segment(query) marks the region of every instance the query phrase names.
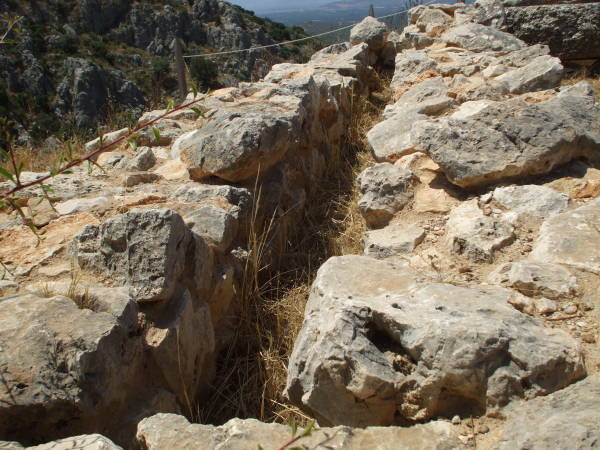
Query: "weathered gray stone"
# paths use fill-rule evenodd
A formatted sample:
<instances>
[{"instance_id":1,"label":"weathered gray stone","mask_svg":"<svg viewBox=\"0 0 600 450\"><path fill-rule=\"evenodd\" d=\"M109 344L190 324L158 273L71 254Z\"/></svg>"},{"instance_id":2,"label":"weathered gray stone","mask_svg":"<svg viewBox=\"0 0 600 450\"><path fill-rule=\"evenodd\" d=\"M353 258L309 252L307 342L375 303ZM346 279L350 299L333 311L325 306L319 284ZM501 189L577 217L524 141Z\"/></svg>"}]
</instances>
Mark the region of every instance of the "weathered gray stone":
<instances>
[{"instance_id":1,"label":"weathered gray stone","mask_svg":"<svg viewBox=\"0 0 600 450\"><path fill-rule=\"evenodd\" d=\"M509 69L503 64L495 64L497 65L492 65L483 70L482 73L486 78L494 78L506 73Z\"/></svg>"},{"instance_id":2,"label":"weathered gray stone","mask_svg":"<svg viewBox=\"0 0 600 450\"><path fill-rule=\"evenodd\" d=\"M577 83L569 86L561 87L558 96L576 96L589 97L593 98L596 94L596 93L592 85L587 81L581 81Z\"/></svg>"},{"instance_id":3,"label":"weathered gray stone","mask_svg":"<svg viewBox=\"0 0 600 450\"><path fill-rule=\"evenodd\" d=\"M97 434L90 434L71 437L31 447L26 448L30 450L71 450L75 449L80 450L122 450L122 447L118 446L104 436Z\"/></svg>"},{"instance_id":4,"label":"weathered gray stone","mask_svg":"<svg viewBox=\"0 0 600 450\"><path fill-rule=\"evenodd\" d=\"M600 197L579 208L555 216L548 219L543 223L529 259L538 261L565 265L594 273L600 274L600 230L598 225L600 221Z\"/></svg>"},{"instance_id":5,"label":"weathered gray stone","mask_svg":"<svg viewBox=\"0 0 600 450\"><path fill-rule=\"evenodd\" d=\"M266 447L278 448L290 440L290 427L281 424L260 422L254 419L232 419L221 426L191 424L182 416L171 414L160 414L141 420L138 427L137 440L143 450L181 450L193 448L200 450L215 450L221 448L232 450L254 450L259 447ZM309 436L299 440L296 445L316 450L337 449L360 450L364 449L383 450L397 450L430 449L447 450L463 448L450 423L440 421L409 427L372 427L364 429L353 429L346 427L338 427L332 428L320 427ZM303 431L299 426L298 433Z\"/></svg>"},{"instance_id":6,"label":"weathered gray stone","mask_svg":"<svg viewBox=\"0 0 600 450\"><path fill-rule=\"evenodd\" d=\"M233 205L240 207L243 211L250 208L252 200L250 191L245 188L236 187L228 185L206 185L195 183L190 183L180 186L174 190L171 196L172 198L185 203L201 203L213 199L223 199Z\"/></svg>"},{"instance_id":7,"label":"weathered gray stone","mask_svg":"<svg viewBox=\"0 0 600 450\"><path fill-rule=\"evenodd\" d=\"M468 23L451 28L442 35L441 39L448 44L455 45L474 52L501 51L505 52L519 50L527 46L524 42L510 34L498 30L494 28L474 23Z\"/></svg>"},{"instance_id":8,"label":"weathered gray stone","mask_svg":"<svg viewBox=\"0 0 600 450\"><path fill-rule=\"evenodd\" d=\"M111 143L115 142L124 136L129 132L129 128L125 128L112 132L107 133L102 135L102 144L109 148L111 147ZM100 147L100 137L86 143L85 148L88 153Z\"/></svg>"},{"instance_id":9,"label":"weathered gray stone","mask_svg":"<svg viewBox=\"0 0 600 450\"><path fill-rule=\"evenodd\" d=\"M466 119L470 117L475 115L493 103L493 101L489 100L476 100L474 101L468 101L463 103L451 116L454 119Z\"/></svg>"},{"instance_id":10,"label":"weathered gray stone","mask_svg":"<svg viewBox=\"0 0 600 450\"><path fill-rule=\"evenodd\" d=\"M65 215L72 214L74 213L92 210L98 210L102 211L108 209L110 206L110 202L108 198L104 197L93 197L91 198L75 198L62 202L58 203L54 206L59 215Z\"/></svg>"},{"instance_id":11,"label":"weathered gray stone","mask_svg":"<svg viewBox=\"0 0 600 450\"><path fill-rule=\"evenodd\" d=\"M595 59L600 58L600 49L596 44L600 36L600 3L594 1L593 3L546 5L531 6L505 9L505 20L503 28L529 44L539 43L548 45L552 54L559 57L564 61L582 59Z\"/></svg>"},{"instance_id":12,"label":"weathered gray stone","mask_svg":"<svg viewBox=\"0 0 600 450\"><path fill-rule=\"evenodd\" d=\"M156 163L156 157L153 152L151 148L147 147L140 147L135 155L128 161L127 166L130 170L139 171L145 171L151 169Z\"/></svg>"},{"instance_id":13,"label":"weathered gray stone","mask_svg":"<svg viewBox=\"0 0 600 450\"><path fill-rule=\"evenodd\" d=\"M548 55L537 57L525 66L505 73L499 76L492 81L492 86L499 90L516 94L520 94L528 92L549 89L558 86L563 76L563 67L559 59Z\"/></svg>"},{"instance_id":14,"label":"weathered gray stone","mask_svg":"<svg viewBox=\"0 0 600 450\"><path fill-rule=\"evenodd\" d=\"M552 189L543 186L533 185L525 185L523 186L512 186L496 188L492 193L492 197L495 202L508 210L523 214L546 218L565 212L569 203L569 199L568 195L560 193Z\"/></svg>"},{"instance_id":15,"label":"weathered gray stone","mask_svg":"<svg viewBox=\"0 0 600 450\"><path fill-rule=\"evenodd\" d=\"M512 243L514 239L514 226L504 218L495 218L484 214L477 204L477 199L462 203L453 209L448 217L446 242L450 251L457 254L464 254L471 260L479 263L483 262L492 263L495 251Z\"/></svg>"},{"instance_id":16,"label":"weathered gray stone","mask_svg":"<svg viewBox=\"0 0 600 450\"><path fill-rule=\"evenodd\" d=\"M477 415L506 403L513 397L544 395L557 390L584 376L585 370L579 344L564 331L546 328L538 321L517 311L508 303L514 293L500 288L470 288L429 281L420 273L373 258L349 255L331 258L320 269L311 290L304 322L290 359L286 392L291 401L325 424L345 424L353 426L388 425L397 420L419 421L438 416Z\"/></svg>"},{"instance_id":17,"label":"weathered gray stone","mask_svg":"<svg viewBox=\"0 0 600 450\"><path fill-rule=\"evenodd\" d=\"M436 77L421 82L413 86L404 93L395 104L386 106L384 113L384 118L389 118L400 113L404 113L409 111L421 114L432 115L438 114L457 102L447 95L448 89L444 82L442 77Z\"/></svg>"},{"instance_id":18,"label":"weathered gray stone","mask_svg":"<svg viewBox=\"0 0 600 450\"><path fill-rule=\"evenodd\" d=\"M508 417L500 441L495 448L499 450L507 450L518 449L543 450L551 448L558 449L594 449L600 441L600 410L598 406L600 402L600 379L598 375L594 375L569 387L544 397L537 398L526 402L520 402L510 406L505 413Z\"/></svg>"},{"instance_id":19,"label":"weathered gray stone","mask_svg":"<svg viewBox=\"0 0 600 450\"><path fill-rule=\"evenodd\" d=\"M259 169L264 171L284 157L298 130L292 130L300 124L301 114L285 114L275 105L257 105L251 110L219 111L212 121L201 129L192 131L182 135L172 146L173 157L180 157L187 165L192 179L199 180L213 175L228 181L238 181L254 177Z\"/></svg>"},{"instance_id":20,"label":"weathered gray stone","mask_svg":"<svg viewBox=\"0 0 600 450\"><path fill-rule=\"evenodd\" d=\"M531 297L538 296L543 296L552 299L557 299L571 297L575 296L578 288L576 279L566 268L555 264L526 261L526 260L513 263L507 263L503 264L496 269L489 275L488 279L491 283L513 288L526 295Z\"/></svg>"},{"instance_id":21,"label":"weathered gray stone","mask_svg":"<svg viewBox=\"0 0 600 450\"><path fill-rule=\"evenodd\" d=\"M343 42L341 43L333 44L318 51L314 53L311 57L311 61L316 61L327 58L332 55L337 54L341 54L347 51L351 48L351 44L348 42Z\"/></svg>"},{"instance_id":22,"label":"weathered gray stone","mask_svg":"<svg viewBox=\"0 0 600 450\"><path fill-rule=\"evenodd\" d=\"M458 9L459 9L461 5L455 4L450 4L439 3L435 4L418 5L412 8L408 12L408 20L409 24L413 25L418 23L419 21L423 21L423 17L430 13L432 11L438 11L451 15Z\"/></svg>"},{"instance_id":23,"label":"weathered gray stone","mask_svg":"<svg viewBox=\"0 0 600 450\"><path fill-rule=\"evenodd\" d=\"M415 24L419 30L419 31L427 33L429 35L437 36L446 30L452 23L452 17L440 9L428 8L419 14Z\"/></svg>"},{"instance_id":24,"label":"weathered gray stone","mask_svg":"<svg viewBox=\"0 0 600 450\"><path fill-rule=\"evenodd\" d=\"M395 48L397 52L404 50L421 50L431 45L440 39L431 37L419 32L417 27L413 25L409 25L403 29L400 35L391 36L390 42Z\"/></svg>"},{"instance_id":25,"label":"weathered gray stone","mask_svg":"<svg viewBox=\"0 0 600 450\"><path fill-rule=\"evenodd\" d=\"M124 181L124 186L129 187L133 187L141 184L154 183L164 178L162 176L156 173L148 172L137 172L131 173L126 175Z\"/></svg>"},{"instance_id":26,"label":"weathered gray stone","mask_svg":"<svg viewBox=\"0 0 600 450\"><path fill-rule=\"evenodd\" d=\"M522 67L527 65L534 59L540 56L549 55L550 51L548 45L537 44L533 45L530 45L520 50L510 52L504 56L499 58L499 63L509 66L518 67Z\"/></svg>"},{"instance_id":27,"label":"weathered gray stone","mask_svg":"<svg viewBox=\"0 0 600 450\"><path fill-rule=\"evenodd\" d=\"M71 298L60 296L41 298L32 294L16 296L0 300L0 364L3 381L0 385L0 434L5 439L11 439L28 444L42 436L57 437L65 423L69 423L69 430L76 433L95 426L108 426L122 412L128 400L122 391L127 390L126 383L139 360L142 350L140 341L130 341L130 334L134 334L138 307L122 289L111 293L113 299L110 306L103 303L105 293L94 298L100 308L109 307L113 312L93 312L88 309L80 309Z\"/></svg>"},{"instance_id":28,"label":"weathered gray stone","mask_svg":"<svg viewBox=\"0 0 600 450\"><path fill-rule=\"evenodd\" d=\"M364 18L361 22L352 28L350 34L350 41L353 46L362 43L366 43L369 47L370 50L377 51L383 48L385 44L385 36L387 32L385 24L372 17L369 16Z\"/></svg>"},{"instance_id":29,"label":"weathered gray stone","mask_svg":"<svg viewBox=\"0 0 600 450\"><path fill-rule=\"evenodd\" d=\"M373 230L369 231L363 236L362 243L365 255L381 259L400 254L410 254L422 242L426 234L422 227L415 225L404 227L390 225L379 230Z\"/></svg>"},{"instance_id":30,"label":"weathered gray stone","mask_svg":"<svg viewBox=\"0 0 600 450\"><path fill-rule=\"evenodd\" d=\"M373 153L375 160L379 162L392 162L411 151L410 131L415 122L426 119L426 115L417 113L413 111L407 111L405 114L396 109L396 113L391 118L381 121L370 130L367 134L367 139Z\"/></svg>"},{"instance_id":31,"label":"weathered gray stone","mask_svg":"<svg viewBox=\"0 0 600 450\"><path fill-rule=\"evenodd\" d=\"M494 103L465 119L443 119L419 121L412 126L408 148L427 152L440 167L451 182L462 187L483 185L509 178L526 175L547 173L557 166L578 157L584 157L597 162L600 158L600 130L594 125L600 118L600 108L593 98L564 95L538 104L528 103L518 98Z\"/></svg>"},{"instance_id":32,"label":"weathered gray stone","mask_svg":"<svg viewBox=\"0 0 600 450\"><path fill-rule=\"evenodd\" d=\"M186 131L181 127L180 123L175 120L169 119L162 119L150 127L147 127L136 133L136 140L139 145L150 146L169 145ZM155 130L158 131L158 140L156 135Z\"/></svg>"},{"instance_id":33,"label":"weathered gray stone","mask_svg":"<svg viewBox=\"0 0 600 450\"><path fill-rule=\"evenodd\" d=\"M181 278L185 270L193 269L197 272L209 271L212 266L212 260L204 242L199 236L193 236L181 217L172 210L163 209L153 210L134 210L122 215L111 218L99 226L86 226L76 237L71 246L71 250L82 268L96 268L110 275L119 283L130 287L134 298L139 301L157 301L170 299L181 286Z\"/></svg>"},{"instance_id":34,"label":"weathered gray stone","mask_svg":"<svg viewBox=\"0 0 600 450\"><path fill-rule=\"evenodd\" d=\"M189 214L184 220L189 228L195 233L205 239L208 244L222 252L226 251L230 246L237 233L238 227L238 222L232 214L222 208L212 205L207 205Z\"/></svg>"},{"instance_id":35,"label":"weathered gray stone","mask_svg":"<svg viewBox=\"0 0 600 450\"><path fill-rule=\"evenodd\" d=\"M163 379L162 388L175 394L183 406L187 402L186 398L199 392L200 388L207 382L213 370L213 357L215 349L215 340L213 324L208 303L192 298L190 291L186 290L168 303L160 302L149 305L143 310L147 316L155 318L154 326L150 327L144 335L145 348L151 353L153 362Z\"/></svg>"},{"instance_id":36,"label":"weathered gray stone","mask_svg":"<svg viewBox=\"0 0 600 450\"><path fill-rule=\"evenodd\" d=\"M395 213L401 210L413 197L412 186L416 180L412 172L389 163L379 163L367 169L360 174L357 180L361 195L359 202L359 208L369 228L379 228L385 226L391 219Z\"/></svg>"},{"instance_id":37,"label":"weathered gray stone","mask_svg":"<svg viewBox=\"0 0 600 450\"><path fill-rule=\"evenodd\" d=\"M424 51L406 50L396 55L394 76L393 77L390 86L391 92L396 92L401 88L415 81L420 75L429 70L434 70L437 66L437 62L428 56Z\"/></svg>"}]
</instances>

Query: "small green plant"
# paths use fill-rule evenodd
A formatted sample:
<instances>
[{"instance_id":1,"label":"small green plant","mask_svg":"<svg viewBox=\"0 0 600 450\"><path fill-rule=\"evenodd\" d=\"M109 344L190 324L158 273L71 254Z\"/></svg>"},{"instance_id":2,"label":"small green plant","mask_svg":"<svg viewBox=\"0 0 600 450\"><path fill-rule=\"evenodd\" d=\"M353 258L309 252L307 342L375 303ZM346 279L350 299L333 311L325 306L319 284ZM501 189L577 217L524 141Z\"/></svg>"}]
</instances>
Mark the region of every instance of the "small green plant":
<instances>
[{"instance_id":1,"label":"small green plant","mask_svg":"<svg viewBox=\"0 0 600 450\"><path fill-rule=\"evenodd\" d=\"M303 450L305 448L297 446L292 446L297 442L306 437L310 437L315 430L315 420L311 421L302 431L299 435L297 423L293 416L289 425L291 429L291 439L276 450ZM260 444L257 450L265 450Z\"/></svg>"}]
</instances>

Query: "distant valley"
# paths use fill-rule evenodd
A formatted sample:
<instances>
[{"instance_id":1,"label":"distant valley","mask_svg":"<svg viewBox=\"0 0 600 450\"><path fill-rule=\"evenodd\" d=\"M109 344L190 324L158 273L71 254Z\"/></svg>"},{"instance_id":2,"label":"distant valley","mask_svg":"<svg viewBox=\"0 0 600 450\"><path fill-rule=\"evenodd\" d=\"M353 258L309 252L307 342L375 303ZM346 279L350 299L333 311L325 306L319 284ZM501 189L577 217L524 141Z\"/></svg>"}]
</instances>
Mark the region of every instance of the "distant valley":
<instances>
[{"instance_id":1,"label":"distant valley","mask_svg":"<svg viewBox=\"0 0 600 450\"><path fill-rule=\"evenodd\" d=\"M275 10L268 12L260 13L260 15L289 26L301 26L310 35L318 34L358 22L368 15L370 5L373 4L376 16L380 17L404 10L418 3L423 3L424 0L416 1L382 0L378 1L368 0L344 0L332 2L318 7L298 8L294 10ZM338 42L348 38L349 30L345 30L338 33L327 36L322 39L326 42ZM406 22L406 14L388 18L390 25L396 28L402 28Z\"/></svg>"}]
</instances>

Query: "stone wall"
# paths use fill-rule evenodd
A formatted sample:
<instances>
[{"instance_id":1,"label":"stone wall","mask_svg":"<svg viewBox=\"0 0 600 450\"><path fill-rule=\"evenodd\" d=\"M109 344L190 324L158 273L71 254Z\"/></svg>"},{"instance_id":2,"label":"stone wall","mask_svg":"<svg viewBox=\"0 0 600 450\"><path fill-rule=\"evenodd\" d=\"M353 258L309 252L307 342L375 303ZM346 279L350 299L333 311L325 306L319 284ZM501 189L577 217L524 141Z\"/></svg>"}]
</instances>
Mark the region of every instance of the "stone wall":
<instances>
[{"instance_id":1,"label":"stone wall","mask_svg":"<svg viewBox=\"0 0 600 450\"><path fill-rule=\"evenodd\" d=\"M273 216L275 227L268 258L274 258L326 169L334 161L352 114L352 96L367 94L376 61L394 61L393 99L367 137L375 161L356 180L360 195L358 206L368 229L362 238L364 254L331 257L317 272L288 369L287 398L323 428L298 443L321 448L592 448L598 440L600 284L600 106L589 82L563 85L564 67L545 45L531 45L497 28L481 24L482 12L499 27L494 7L455 5L418 6L410 11L410 24L401 34L389 33L375 19L367 18L351 32L351 43L328 47L304 65L278 64L263 81L216 92L202 100L203 118L188 110L160 123L160 143L149 134L138 136L146 148L108 152L98 160L108 171L89 177L81 172L55 178L56 211L31 196L25 200L47 235L40 245L16 217L2 216L0 253L14 260L16 280L1 284L5 292L19 291L0 300L1 437L31 443L84 433L100 433L128 446L134 434L141 449L279 447L291 439L287 426L235 419L219 427L190 423L180 415L211 378L216 354L225 345L237 310L243 266L254 256L248 242L248 225L258 229ZM98 445L119 448L100 435L76 436L48 445Z\"/></svg>"},{"instance_id":2,"label":"stone wall","mask_svg":"<svg viewBox=\"0 0 600 450\"><path fill-rule=\"evenodd\" d=\"M374 65L382 47L359 42L327 49L314 55L308 64L278 64L264 80L214 92L199 103L203 117L188 109L157 123L161 138L157 142L149 130L139 134L140 149L118 148L99 157L98 162L106 171L87 174L85 168L76 168L74 174L57 176L50 182L56 201L54 210L47 202L39 202L34 191L24 193L24 201L45 234L41 244L15 216L2 215L2 255L14 262L14 282L5 283L4 292L19 292L0 301L0 364L3 382L0 388L0 436L30 444L81 433L100 432L124 444L133 437L138 420L157 412L189 412L199 393L213 377L216 356L226 343L240 305L241 281L255 250L250 244L250 229L260 233L265 223L273 219L261 264L276 264L275 258L291 229L298 226L304 207L329 164L333 165L345 144L345 134L350 122L353 101L369 92ZM162 112L145 113L141 123ZM114 140L123 130L104 137ZM33 180L38 174L28 173L23 176ZM384 40L381 28L378 45Z\"/></svg>"}]
</instances>

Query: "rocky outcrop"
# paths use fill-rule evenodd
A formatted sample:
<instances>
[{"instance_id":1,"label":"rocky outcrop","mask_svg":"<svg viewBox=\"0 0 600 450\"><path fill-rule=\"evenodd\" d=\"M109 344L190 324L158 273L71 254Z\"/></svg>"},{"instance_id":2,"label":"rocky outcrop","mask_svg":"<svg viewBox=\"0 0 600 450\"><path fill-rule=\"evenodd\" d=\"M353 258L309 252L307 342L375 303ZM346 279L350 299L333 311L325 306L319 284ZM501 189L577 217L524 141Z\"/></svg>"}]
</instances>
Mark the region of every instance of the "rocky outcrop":
<instances>
[{"instance_id":1,"label":"rocky outcrop","mask_svg":"<svg viewBox=\"0 0 600 450\"><path fill-rule=\"evenodd\" d=\"M102 112L114 102L124 107L132 110L139 115L147 104L144 95L137 85L126 79L122 71L105 69L94 63L80 58L67 58L63 64L64 77L57 89L57 98L54 109L57 115L63 117L70 115L74 116L75 125L82 128L92 128Z\"/></svg>"},{"instance_id":2,"label":"rocky outcrop","mask_svg":"<svg viewBox=\"0 0 600 450\"><path fill-rule=\"evenodd\" d=\"M385 34L373 18L354 30L355 42L335 45L316 53L307 64L277 64L265 79L200 96L198 111L184 110L155 124L161 133L141 132L137 151L117 143L96 160L106 171L74 170L49 180L55 208L34 189L25 190L18 200L45 233L38 241L19 216L0 210L0 256L11 261L9 279L0 285L0 355L0 436L27 446L78 434L47 446L115 446L96 432L127 448L255 448L259 445L285 446L291 435L286 426L234 419L221 426L192 424L177 414L193 412L198 396L213 378L216 356L229 344L244 304L242 295L247 268L276 267L283 248L301 223L305 206L315 201L321 179L335 169L349 127L357 123L356 106L373 84L375 68L396 61L390 104L367 137L376 159L357 176L354 204L341 226L363 213L367 227L361 255L333 256L320 268L311 290L302 326L289 362L286 396L322 427L297 445L354 448L461 448L505 446L563 446L564 426L537 438L558 421L571 425L583 446L594 439L595 374L598 363L598 231L600 111L589 83L560 88L563 66L542 45L530 46L510 35L474 21L477 16L496 14L495 5L421 5L410 13L410 26L401 34ZM206 21L217 17L221 3L205 2ZM158 118L163 111L151 111L140 120ZM545 412L542 417L531 412L528 403ZM24 172L24 183L41 175ZM573 409L572 421L563 411Z\"/></svg>"},{"instance_id":3,"label":"rocky outcrop","mask_svg":"<svg viewBox=\"0 0 600 450\"><path fill-rule=\"evenodd\" d=\"M530 44L542 43L548 45L553 55L559 57L564 61L595 59L600 59L600 50L592 43L597 41L600 36L600 3L596 2L583 3L553 2L534 5L536 6L508 7L504 9L505 19L503 29Z\"/></svg>"},{"instance_id":4,"label":"rocky outcrop","mask_svg":"<svg viewBox=\"0 0 600 450\"><path fill-rule=\"evenodd\" d=\"M600 422L600 413L597 407L600 396L600 380L597 375L556 393L521 404L516 405L510 410L511 415L504 427L504 431L496 448L503 450L518 448L540 449L553 448L593 448L600 438L600 430L598 426Z\"/></svg>"},{"instance_id":5,"label":"rocky outcrop","mask_svg":"<svg viewBox=\"0 0 600 450\"><path fill-rule=\"evenodd\" d=\"M457 415L452 423L460 423L460 417L509 415L509 424L520 414L507 405L557 392L585 376L586 344L596 342L595 332L577 333L575 323L593 329L596 319L575 302L594 298L600 283L594 264L594 243L598 240L592 226L597 199L577 207L574 202L576 195L565 183L569 173L587 187L600 160L599 107L587 82L559 88L564 72L561 62L540 45L532 46L493 27L471 23L478 14L496 14L493 4L471 7L422 6L411 10L411 25L400 35L389 38L401 52L396 56L392 103L385 108L383 119L366 134L377 164L365 169L357 179L361 196L357 201L368 228L362 239L364 256L331 257L320 269L311 290L302 327L290 359L286 392L290 401L323 424L358 426L407 424ZM411 173L410 189L394 189L391 173ZM476 438L478 447L495 448L488 440ZM373 223L375 213L385 216L381 223ZM464 436L463 442L475 445L472 437ZM594 196L591 184L584 195ZM505 440L513 439L506 428ZM554 325L563 320L571 325Z\"/></svg>"},{"instance_id":6,"label":"rocky outcrop","mask_svg":"<svg viewBox=\"0 0 600 450\"><path fill-rule=\"evenodd\" d=\"M296 226L305 202L309 200L314 186L339 154L352 113L352 102L368 92L373 69L369 65L382 51L363 44L324 51L307 64L277 65L264 81L218 91L201 99L202 118L190 110L156 123L162 137L175 129L171 139L137 138L149 146L133 150L117 144L97 159L106 171L88 174L83 167L49 181L57 207L45 212L45 239L36 246L22 223L7 223L2 230L2 256L13 259L18 285L19 295L0 302L4 320L0 325L0 365L5 383L0 385L0 434L5 438L31 444L82 433L101 432L123 446L130 446L134 427L141 418L160 412L178 413L187 410L214 374L216 356L230 336L240 302L241 286L249 250L249 220L257 230L268 221L273 238L268 241L264 258L275 258L280 244L286 242L288 230ZM22 197L37 211L42 209L38 194L27 190ZM23 180L35 179L39 174L23 173ZM61 293L48 299L39 297L48 292ZM25 247L17 251L11 243L19 241ZM106 138L112 140L123 134L117 131ZM99 143L92 141L88 146L91 150ZM153 111L145 119L161 114Z\"/></svg>"},{"instance_id":7,"label":"rocky outcrop","mask_svg":"<svg viewBox=\"0 0 600 450\"><path fill-rule=\"evenodd\" d=\"M290 428L280 424L268 424L250 419L246 420L234 419L219 427L207 425L190 424L184 417L166 414L160 414L144 420L140 423L137 434L138 441L144 450L155 450L167 448L175 450L186 449L191 447L203 450L210 450L224 446L233 450L248 450L270 445L274 448L283 445L290 440ZM461 448L461 443L454 433L450 424L446 422L434 422L409 428L391 427L387 428L373 427L362 429L351 429L347 427L321 428L296 443L304 447L318 449L334 448L355 449L388 449L391 444L395 449L433 448L440 449Z\"/></svg>"},{"instance_id":8,"label":"rocky outcrop","mask_svg":"<svg viewBox=\"0 0 600 450\"><path fill-rule=\"evenodd\" d=\"M172 66L174 38L181 38L187 55L210 51L245 49L303 36L301 32L256 16L252 13L230 3L214 0L179 1L135 2L128 0L77 0L65 4L32 6L21 2L9 2L1 12L30 19L19 24L22 31L14 45L4 46L0 61L0 89L7 92L5 115L23 125L21 142L27 137L26 128L38 139L59 131L64 134L67 125L96 133L97 122L105 119L108 114L127 117L128 121L139 116L147 104L147 98L154 99L163 94L173 97L177 84ZM203 90L223 85L229 86L265 76L273 63L281 61L286 51L275 47L259 52L243 52L218 61L198 60L188 62L195 81Z\"/></svg>"},{"instance_id":9,"label":"rocky outcrop","mask_svg":"<svg viewBox=\"0 0 600 450\"><path fill-rule=\"evenodd\" d=\"M80 309L72 299L61 296L42 297L38 294L30 294L4 299L0 302L1 316L1 343L0 364L2 371L3 387L0 394L0 426L3 438L18 440L24 443L42 442L62 432L73 434L96 427L98 422L124 428L128 425L121 414L116 414L119 410L128 408L128 397L137 390L131 375L142 368L143 346L137 321L138 306L129 296L126 289L98 289L84 294L94 310ZM152 395L160 395L159 390Z\"/></svg>"},{"instance_id":10,"label":"rocky outcrop","mask_svg":"<svg viewBox=\"0 0 600 450\"><path fill-rule=\"evenodd\" d=\"M600 254L597 249L600 241L600 231L598 225L600 218L600 199L596 199L581 207L555 216L548 219L542 224L539 237L534 246L531 256L533 260L566 265L594 273L600 274Z\"/></svg>"},{"instance_id":11,"label":"rocky outcrop","mask_svg":"<svg viewBox=\"0 0 600 450\"><path fill-rule=\"evenodd\" d=\"M541 323L513 309L508 303L513 293L495 288L469 288L431 281L423 273L366 257L345 256L331 259L321 267L312 288L303 325L290 360L287 391L290 400L318 419L321 424L342 424L354 426L389 425L399 421L420 421L440 416L479 414L506 404L513 397L544 395L561 388L586 375L579 344L564 332L544 328Z\"/></svg>"}]
</instances>

